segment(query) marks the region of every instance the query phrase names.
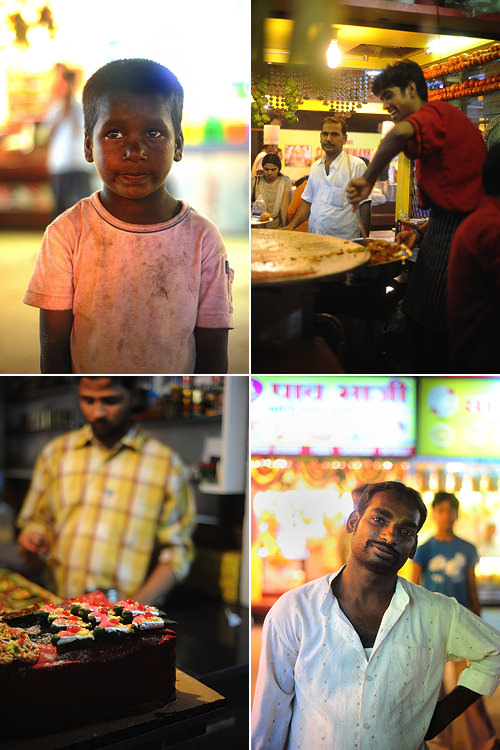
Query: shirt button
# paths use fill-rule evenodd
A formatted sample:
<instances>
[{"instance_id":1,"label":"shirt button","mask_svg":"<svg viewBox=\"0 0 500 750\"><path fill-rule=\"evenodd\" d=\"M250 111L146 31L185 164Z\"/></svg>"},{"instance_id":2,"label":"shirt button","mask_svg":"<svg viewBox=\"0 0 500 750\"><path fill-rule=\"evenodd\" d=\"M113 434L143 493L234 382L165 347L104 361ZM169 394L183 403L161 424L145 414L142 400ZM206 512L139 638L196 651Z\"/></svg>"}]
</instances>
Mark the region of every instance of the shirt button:
<instances>
[{"instance_id":1,"label":"shirt button","mask_svg":"<svg viewBox=\"0 0 500 750\"><path fill-rule=\"evenodd\" d=\"M367 681L372 681L373 677L371 676L367 676Z\"/></svg>"},{"instance_id":2,"label":"shirt button","mask_svg":"<svg viewBox=\"0 0 500 750\"><path fill-rule=\"evenodd\" d=\"M370 728L370 724L365 722L363 725L364 730L365 729L369 729Z\"/></svg>"}]
</instances>

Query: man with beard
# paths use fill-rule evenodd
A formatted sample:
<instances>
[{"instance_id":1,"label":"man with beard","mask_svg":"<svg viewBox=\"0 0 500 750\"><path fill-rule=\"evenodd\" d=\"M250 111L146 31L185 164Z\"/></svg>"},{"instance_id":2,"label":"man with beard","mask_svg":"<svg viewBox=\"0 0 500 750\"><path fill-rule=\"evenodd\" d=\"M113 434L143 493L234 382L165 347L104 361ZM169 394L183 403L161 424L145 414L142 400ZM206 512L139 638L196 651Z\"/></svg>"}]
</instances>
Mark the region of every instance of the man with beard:
<instances>
[{"instance_id":1,"label":"man with beard","mask_svg":"<svg viewBox=\"0 0 500 750\"><path fill-rule=\"evenodd\" d=\"M30 487L19 516L18 525L21 530L18 540L20 552L29 565L46 561L50 578L49 586L62 598L71 598L96 589L115 592L115 596L152 604L162 599L175 583L187 574L193 555L191 535L194 522L194 505L181 460L170 448L144 434L132 419L135 396L134 378L112 377L81 377L78 385L80 408L88 423L80 429L61 436L48 443L37 460Z\"/></svg>"},{"instance_id":2,"label":"man with beard","mask_svg":"<svg viewBox=\"0 0 500 750\"><path fill-rule=\"evenodd\" d=\"M368 485L346 525L352 535L351 554L346 565L337 571L284 594L269 611L263 629L261 657L252 716L253 750L298 750L307 748L349 750L423 750L431 739L482 694L493 695L500 678L500 634L451 598L431 592L396 575L416 550L418 533L428 513L418 492L395 481ZM469 666L461 673L458 686L441 700L437 701L445 662L467 657Z\"/></svg>"}]
</instances>

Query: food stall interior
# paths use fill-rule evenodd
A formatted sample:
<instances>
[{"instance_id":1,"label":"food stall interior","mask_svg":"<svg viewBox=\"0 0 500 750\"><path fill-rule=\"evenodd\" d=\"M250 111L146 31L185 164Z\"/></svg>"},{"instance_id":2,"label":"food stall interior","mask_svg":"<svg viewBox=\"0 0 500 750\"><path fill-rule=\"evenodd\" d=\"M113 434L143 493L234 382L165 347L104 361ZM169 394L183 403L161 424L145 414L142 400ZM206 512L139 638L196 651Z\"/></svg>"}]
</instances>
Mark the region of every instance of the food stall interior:
<instances>
[{"instance_id":1,"label":"food stall interior","mask_svg":"<svg viewBox=\"0 0 500 750\"><path fill-rule=\"evenodd\" d=\"M195 559L187 579L167 597L163 606L169 617L177 622L177 669L225 697L224 712L216 718L206 720L208 736L177 745L182 748L215 747L214 742L236 747L247 738L248 720L248 603L245 535L243 531L246 513L247 472L248 377L177 377L138 377L138 401L134 417L148 434L173 447L188 467L196 500ZM48 441L81 425L85 422L79 410L76 377L4 377L0 381L0 446L1 468L0 521L0 581L11 572L23 575L26 584L20 599L8 606L24 607L31 603L40 586L47 587L43 573L35 577L17 553L15 521L28 488L35 460ZM147 747L164 747L159 741Z\"/></svg>"},{"instance_id":2,"label":"food stall interior","mask_svg":"<svg viewBox=\"0 0 500 750\"><path fill-rule=\"evenodd\" d=\"M480 128L487 143L500 134L500 45L497 40L500 17L492 3L474 11L465 3L370 0L332 3L312 2L301 10L286 0L258 4L261 11L253 20L252 94L252 162L266 141L273 136L282 153L283 171L293 182L307 176L311 164L323 154L318 141L323 116L338 114L346 120L348 133L344 152L370 160L390 123L378 99L370 92L374 77L389 64L404 60L416 62L424 69L430 100L446 100L466 114ZM262 234L272 243L271 234L279 234L288 243L287 256L299 259L309 251L303 245L303 231L267 230L252 220L252 248L257 245L258 255L252 251L252 365L253 372L345 372L376 373L413 371L411 346L400 307L418 252L398 253L377 260L372 252L371 260L350 270L326 268L318 253L310 264L315 266L314 284L303 269L269 250L265 264ZM381 185L383 203L372 195L370 239L393 243L398 230L420 226L428 214L418 206L413 163L402 154L392 161ZM326 67L326 49L332 46L338 51L334 67ZM279 122L278 137L269 128Z\"/></svg>"}]
</instances>

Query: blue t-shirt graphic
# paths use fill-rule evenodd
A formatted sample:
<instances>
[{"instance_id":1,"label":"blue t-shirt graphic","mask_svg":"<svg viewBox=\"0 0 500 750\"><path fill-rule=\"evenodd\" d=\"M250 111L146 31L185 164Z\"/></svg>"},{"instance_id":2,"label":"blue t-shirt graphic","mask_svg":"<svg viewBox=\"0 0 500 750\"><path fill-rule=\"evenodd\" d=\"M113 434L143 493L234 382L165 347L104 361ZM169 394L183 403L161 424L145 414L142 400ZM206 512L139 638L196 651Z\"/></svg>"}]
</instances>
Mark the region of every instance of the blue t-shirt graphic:
<instances>
[{"instance_id":1,"label":"blue t-shirt graphic","mask_svg":"<svg viewBox=\"0 0 500 750\"><path fill-rule=\"evenodd\" d=\"M414 560L422 569L422 577L421 584L430 591L438 592L454 598L462 605L471 608L471 603L469 599L467 581L468 576L467 571L475 566L479 561L478 553L474 545L458 537L450 541L440 541L433 537L417 548Z\"/></svg>"}]
</instances>

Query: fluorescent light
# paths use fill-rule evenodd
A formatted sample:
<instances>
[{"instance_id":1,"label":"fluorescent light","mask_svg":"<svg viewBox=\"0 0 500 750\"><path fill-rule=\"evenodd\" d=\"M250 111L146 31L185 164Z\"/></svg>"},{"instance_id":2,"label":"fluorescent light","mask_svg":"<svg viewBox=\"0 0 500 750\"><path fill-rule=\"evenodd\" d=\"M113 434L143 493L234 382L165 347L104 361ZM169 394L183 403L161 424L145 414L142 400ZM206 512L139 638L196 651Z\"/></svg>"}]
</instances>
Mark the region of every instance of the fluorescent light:
<instances>
[{"instance_id":1,"label":"fluorescent light","mask_svg":"<svg viewBox=\"0 0 500 750\"><path fill-rule=\"evenodd\" d=\"M445 56L454 52L460 51L471 44L471 40L465 37L449 36L438 36L427 45L426 52L428 54L437 54L441 56Z\"/></svg>"}]
</instances>

